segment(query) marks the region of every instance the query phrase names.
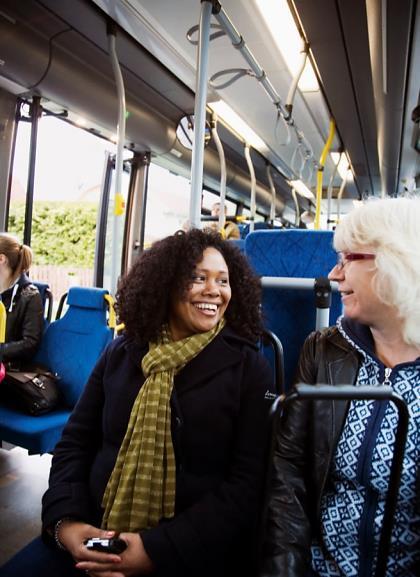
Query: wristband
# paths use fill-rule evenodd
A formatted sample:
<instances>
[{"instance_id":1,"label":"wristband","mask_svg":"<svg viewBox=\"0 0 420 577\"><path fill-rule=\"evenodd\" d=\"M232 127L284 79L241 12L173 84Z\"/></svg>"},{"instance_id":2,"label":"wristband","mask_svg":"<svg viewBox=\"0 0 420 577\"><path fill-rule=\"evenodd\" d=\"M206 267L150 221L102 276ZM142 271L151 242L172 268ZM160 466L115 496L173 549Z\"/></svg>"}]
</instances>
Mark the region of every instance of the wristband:
<instances>
[{"instance_id":1,"label":"wristband","mask_svg":"<svg viewBox=\"0 0 420 577\"><path fill-rule=\"evenodd\" d=\"M65 517L57 521L54 527L54 531L53 536L54 536L54 540L58 548L62 550L67 551L66 547L63 545L59 538L59 532L62 524L67 521L73 521L74 519L70 517Z\"/></svg>"}]
</instances>

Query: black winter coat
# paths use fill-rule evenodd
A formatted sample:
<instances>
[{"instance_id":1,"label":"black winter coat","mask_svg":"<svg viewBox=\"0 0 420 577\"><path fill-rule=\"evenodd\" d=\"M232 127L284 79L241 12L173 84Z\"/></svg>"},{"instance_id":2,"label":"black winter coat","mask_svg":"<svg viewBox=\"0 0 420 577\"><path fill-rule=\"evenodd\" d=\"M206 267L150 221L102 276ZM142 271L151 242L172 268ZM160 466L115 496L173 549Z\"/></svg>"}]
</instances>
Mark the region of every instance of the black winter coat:
<instances>
[{"instance_id":1,"label":"black winter coat","mask_svg":"<svg viewBox=\"0 0 420 577\"><path fill-rule=\"evenodd\" d=\"M6 309L7 317L5 343L3 346L3 358L7 361L23 361L30 360L35 353L41 341L44 326L42 301L38 289L31 282L25 274L22 274L17 282L18 288L15 294L13 288L8 289L1 294L1 299Z\"/></svg>"},{"instance_id":2,"label":"black winter coat","mask_svg":"<svg viewBox=\"0 0 420 577\"><path fill-rule=\"evenodd\" d=\"M177 467L175 518L142 533L145 549L157 567L156 575L191 577L255 574L252 565L256 542L256 530L265 465L270 401L265 399L267 390L272 391L273 387L271 372L266 362L253 345L225 327L219 335L177 375L171 400L172 414L172 434ZM133 403L144 380L140 362L147 350L122 336L110 344L95 368L54 452L49 487L43 499L43 525L46 529L62 517L71 516L99 526L102 515L101 500L125 433Z\"/></svg>"},{"instance_id":3,"label":"black winter coat","mask_svg":"<svg viewBox=\"0 0 420 577\"><path fill-rule=\"evenodd\" d=\"M321 523L320 511L321 499L327 480L330 464L345 421L350 401L299 401L292 403L281 419L276 423L270 493L267 507L266 530L264 540L262 566L260 577L305 577L311 574L311 543L314 535L318 536ZM332 385L355 384L360 362L359 355L334 327L311 334L305 342L300 358L296 381L309 384L319 383Z\"/></svg>"}]
</instances>

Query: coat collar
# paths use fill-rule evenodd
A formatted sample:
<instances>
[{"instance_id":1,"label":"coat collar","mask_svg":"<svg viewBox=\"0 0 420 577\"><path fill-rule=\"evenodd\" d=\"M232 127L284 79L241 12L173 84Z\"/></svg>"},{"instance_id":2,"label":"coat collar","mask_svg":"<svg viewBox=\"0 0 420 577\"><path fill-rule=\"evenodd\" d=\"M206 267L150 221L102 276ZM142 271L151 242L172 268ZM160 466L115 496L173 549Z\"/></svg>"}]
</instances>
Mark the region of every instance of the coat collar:
<instances>
[{"instance_id":1,"label":"coat collar","mask_svg":"<svg viewBox=\"0 0 420 577\"><path fill-rule=\"evenodd\" d=\"M176 389L178 393L182 393L190 389L198 386L226 368L239 363L243 360L242 348L245 346L254 348L258 350L257 344L235 333L230 327L225 326L221 332L212 340L202 352L189 362L175 378ZM125 346L130 358L137 366L141 365L141 360L148 350L148 345L139 345L131 339L128 338Z\"/></svg>"}]
</instances>

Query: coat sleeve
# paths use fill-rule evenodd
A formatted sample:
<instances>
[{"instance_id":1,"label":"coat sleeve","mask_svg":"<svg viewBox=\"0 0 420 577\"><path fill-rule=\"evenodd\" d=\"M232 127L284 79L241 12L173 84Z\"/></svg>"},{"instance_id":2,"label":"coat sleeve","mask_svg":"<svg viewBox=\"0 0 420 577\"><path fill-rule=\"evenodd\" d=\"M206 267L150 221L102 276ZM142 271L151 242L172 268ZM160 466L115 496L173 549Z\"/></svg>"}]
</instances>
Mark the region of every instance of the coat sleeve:
<instances>
[{"instance_id":1,"label":"coat sleeve","mask_svg":"<svg viewBox=\"0 0 420 577\"><path fill-rule=\"evenodd\" d=\"M42 504L42 519L44 531L59 519L65 517L72 517L86 521L91 519L92 500L89 491L89 474L93 461L101 442L102 428L102 413L104 401L104 396L102 383L110 348L109 345L98 361L84 389L83 393L73 411L64 429L61 439L55 447L49 479L49 487L43 497Z\"/></svg>"},{"instance_id":2,"label":"coat sleeve","mask_svg":"<svg viewBox=\"0 0 420 577\"><path fill-rule=\"evenodd\" d=\"M158 573L170 577L180 575L210 575L223 574L222 568L233 547L240 548L239 542L246 547L243 536L255 535L257 522L260 509L266 464L266 453L269 437L269 425L268 416L270 404L264 397L266 391L272 389L272 374L267 362L263 357L253 351L244 364L242 374L240 408L230 469L227 476L216 489L204 495L199 501L176 516L170 521L141 533L146 551L158 567Z\"/></svg>"},{"instance_id":3,"label":"coat sleeve","mask_svg":"<svg viewBox=\"0 0 420 577\"><path fill-rule=\"evenodd\" d=\"M308 437L310 433L309 421L312 403L296 401L286 408L281 416L279 412L274 428L272 463L267 499L260 577L303 577L310 569L311 528L307 514L307 490L305 484L305 479L308 467L307 452L310 441ZM305 342L301 353L295 382L313 384L316 380L316 370L315 353L318 333L312 333Z\"/></svg>"},{"instance_id":4,"label":"coat sleeve","mask_svg":"<svg viewBox=\"0 0 420 577\"><path fill-rule=\"evenodd\" d=\"M21 327L16 327L15 334L19 335L18 339L3 344L3 354L6 359L16 359L29 360L35 353L37 348L41 341L43 329L43 307L41 297L38 291L34 291L21 296L22 305L24 302L24 309L16 321L21 323Z\"/></svg>"}]
</instances>

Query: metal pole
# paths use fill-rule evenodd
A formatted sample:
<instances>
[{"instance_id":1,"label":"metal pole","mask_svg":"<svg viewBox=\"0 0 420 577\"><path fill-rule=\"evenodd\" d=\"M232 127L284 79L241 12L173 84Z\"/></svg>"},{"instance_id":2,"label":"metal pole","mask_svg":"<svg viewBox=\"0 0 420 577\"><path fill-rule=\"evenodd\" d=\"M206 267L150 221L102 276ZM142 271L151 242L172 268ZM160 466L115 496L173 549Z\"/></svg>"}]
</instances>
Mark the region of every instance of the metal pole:
<instances>
[{"instance_id":1,"label":"metal pole","mask_svg":"<svg viewBox=\"0 0 420 577\"><path fill-rule=\"evenodd\" d=\"M316 308L316 330L321 330L321 329L329 326L329 322L330 310L329 308Z\"/></svg>"},{"instance_id":2,"label":"metal pole","mask_svg":"<svg viewBox=\"0 0 420 577\"><path fill-rule=\"evenodd\" d=\"M291 289L295 289L314 290L315 284L315 278L294 277L280 277L263 276L261 279L261 284L263 288ZM338 283L332 280L331 285L331 290L334 292L338 292Z\"/></svg>"},{"instance_id":3,"label":"metal pole","mask_svg":"<svg viewBox=\"0 0 420 577\"><path fill-rule=\"evenodd\" d=\"M276 191L271 173L270 166L268 163L266 168L267 172L267 177L272 196L271 200L270 213L270 220L272 224L274 224L275 216Z\"/></svg>"},{"instance_id":4,"label":"metal pole","mask_svg":"<svg viewBox=\"0 0 420 577\"><path fill-rule=\"evenodd\" d=\"M332 198L333 182L336 175L340 158L340 156L338 162L334 164L334 169L331 175L330 180L327 191L327 230L330 230L331 218L331 202Z\"/></svg>"},{"instance_id":5,"label":"metal pole","mask_svg":"<svg viewBox=\"0 0 420 577\"><path fill-rule=\"evenodd\" d=\"M296 191L292 186L291 191L291 195L293 199L295 206L295 226L299 228L300 222L300 210L299 203L297 197Z\"/></svg>"},{"instance_id":6,"label":"metal pole","mask_svg":"<svg viewBox=\"0 0 420 577\"><path fill-rule=\"evenodd\" d=\"M110 57L118 94L118 115L117 138L117 149L115 165L115 178L114 199L113 222L112 240L111 263L111 292L115 294L119 273L118 266L118 262L121 258L121 254L118 254L118 234L121 218L124 214L124 202L122 192L123 156L125 136L126 111L125 92L123 79L116 51L115 43L116 39L116 27L111 25L108 29L108 36Z\"/></svg>"},{"instance_id":7,"label":"metal pole","mask_svg":"<svg viewBox=\"0 0 420 577\"><path fill-rule=\"evenodd\" d=\"M347 179L347 172L342 180L340 188L338 193L336 202L337 224L339 224L341 216L341 199L343 194Z\"/></svg>"},{"instance_id":8,"label":"metal pole","mask_svg":"<svg viewBox=\"0 0 420 577\"><path fill-rule=\"evenodd\" d=\"M218 134L217 127L217 115L214 115L212 122L212 135L219 155L220 165L220 207L218 227L221 232L224 228L226 220L225 213L226 182L226 164L224 151L222 143Z\"/></svg>"},{"instance_id":9,"label":"metal pole","mask_svg":"<svg viewBox=\"0 0 420 577\"><path fill-rule=\"evenodd\" d=\"M192 158L191 171L191 182L190 213L189 218L191 226L196 228L200 227L201 203L203 176L205 132L208 67L209 38L212 4L211 0L204 0L201 5L201 9L197 58L197 71L194 116L194 128Z\"/></svg>"},{"instance_id":10,"label":"metal pole","mask_svg":"<svg viewBox=\"0 0 420 577\"><path fill-rule=\"evenodd\" d=\"M31 233L33 209L34 189L34 185L36 161L37 136L39 119L42 111L40 103L41 99L39 96L34 96L32 100L31 109L31 131L30 144L29 161L25 212L24 235L23 240L24 244L29 245L31 244Z\"/></svg>"},{"instance_id":11,"label":"metal pole","mask_svg":"<svg viewBox=\"0 0 420 577\"><path fill-rule=\"evenodd\" d=\"M251 180L251 196L250 205L251 219L250 223L249 232L253 232L255 224L256 206L256 177L250 153L250 148L248 144L245 144L245 148L244 151L250 174Z\"/></svg>"}]
</instances>

